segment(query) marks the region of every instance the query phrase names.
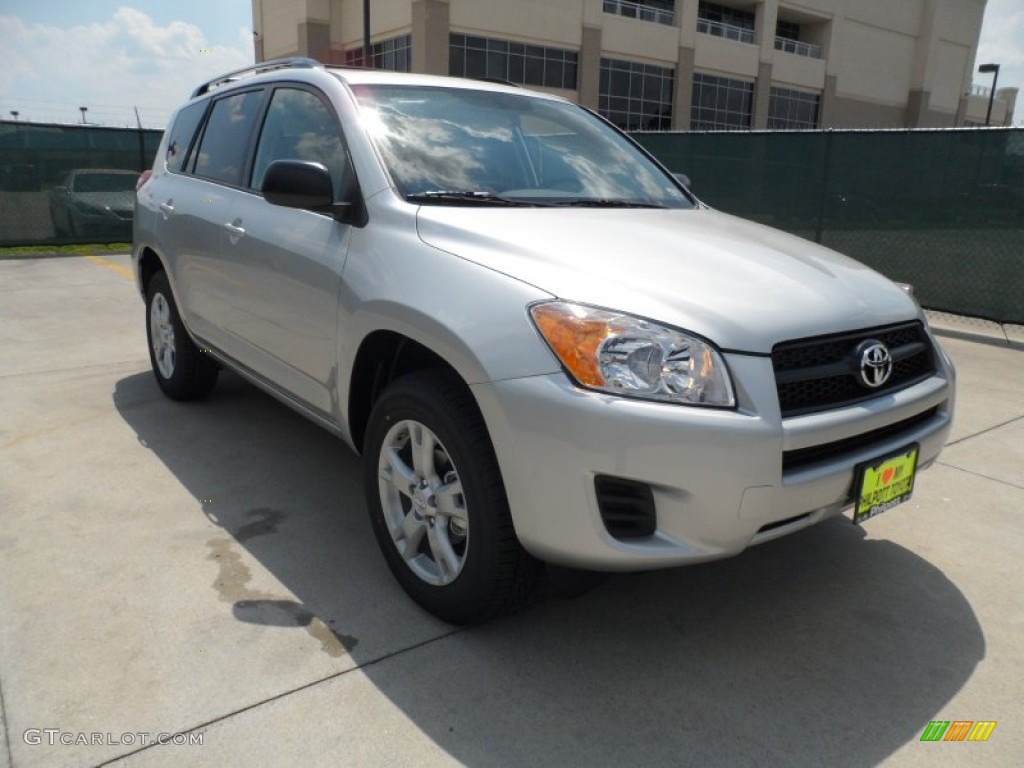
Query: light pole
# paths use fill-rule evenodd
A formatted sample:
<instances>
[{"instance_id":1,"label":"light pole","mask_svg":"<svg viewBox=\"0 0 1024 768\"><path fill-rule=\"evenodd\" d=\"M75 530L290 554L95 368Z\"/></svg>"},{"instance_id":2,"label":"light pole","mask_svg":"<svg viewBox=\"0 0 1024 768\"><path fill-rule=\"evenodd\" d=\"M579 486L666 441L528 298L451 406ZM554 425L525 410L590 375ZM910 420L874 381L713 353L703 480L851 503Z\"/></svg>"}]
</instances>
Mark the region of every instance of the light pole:
<instances>
[{"instance_id":1,"label":"light pole","mask_svg":"<svg viewBox=\"0 0 1024 768\"><path fill-rule=\"evenodd\" d=\"M363 66L367 68L373 68L372 63L371 29L370 16L370 0L364 0L363 5Z\"/></svg>"},{"instance_id":2,"label":"light pole","mask_svg":"<svg viewBox=\"0 0 1024 768\"><path fill-rule=\"evenodd\" d=\"M979 66L979 73L987 74L992 72L993 76L993 81L990 94L986 117L986 126L990 126L991 115L1000 66L999 64L990 63Z\"/></svg>"},{"instance_id":3,"label":"light pole","mask_svg":"<svg viewBox=\"0 0 1024 768\"><path fill-rule=\"evenodd\" d=\"M86 113L88 108L85 106L80 106L79 108L81 112L82 116L82 125L86 124Z\"/></svg>"},{"instance_id":4,"label":"light pole","mask_svg":"<svg viewBox=\"0 0 1024 768\"><path fill-rule=\"evenodd\" d=\"M10 113L15 121L18 119L20 112L16 110L11 110Z\"/></svg>"}]
</instances>

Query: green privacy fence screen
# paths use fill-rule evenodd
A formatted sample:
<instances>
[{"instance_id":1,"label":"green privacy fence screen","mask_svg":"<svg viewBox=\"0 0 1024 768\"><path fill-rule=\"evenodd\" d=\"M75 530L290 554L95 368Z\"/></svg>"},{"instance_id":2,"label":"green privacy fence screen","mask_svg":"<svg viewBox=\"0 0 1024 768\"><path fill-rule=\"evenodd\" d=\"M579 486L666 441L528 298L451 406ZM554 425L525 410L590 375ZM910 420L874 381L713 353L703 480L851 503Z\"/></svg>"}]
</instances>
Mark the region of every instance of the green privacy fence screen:
<instances>
[{"instance_id":1,"label":"green privacy fence screen","mask_svg":"<svg viewBox=\"0 0 1024 768\"><path fill-rule=\"evenodd\" d=\"M122 242L131 240L131 208L134 198L134 187L140 171L151 166L162 131L80 126L34 124L15 121L0 121L0 245L35 245L80 242Z\"/></svg>"},{"instance_id":2,"label":"green privacy fence screen","mask_svg":"<svg viewBox=\"0 0 1024 768\"><path fill-rule=\"evenodd\" d=\"M1024 323L1024 129L956 129L952 130L781 132L640 133L633 135L673 171L687 173L698 196L715 208L784 229L848 254L896 280L912 283L924 307L1012 323ZM0 121L0 246L125 241L131 238L130 211L137 172L151 166L162 132L156 131Z\"/></svg>"},{"instance_id":3,"label":"green privacy fence screen","mask_svg":"<svg viewBox=\"0 0 1024 768\"><path fill-rule=\"evenodd\" d=\"M633 136L673 171L688 174L695 193L712 207L795 233L856 258L893 279L913 284L924 307L1011 323L1024 323L1024 129L954 129L950 130L672 133L638 133Z\"/></svg>"}]
</instances>

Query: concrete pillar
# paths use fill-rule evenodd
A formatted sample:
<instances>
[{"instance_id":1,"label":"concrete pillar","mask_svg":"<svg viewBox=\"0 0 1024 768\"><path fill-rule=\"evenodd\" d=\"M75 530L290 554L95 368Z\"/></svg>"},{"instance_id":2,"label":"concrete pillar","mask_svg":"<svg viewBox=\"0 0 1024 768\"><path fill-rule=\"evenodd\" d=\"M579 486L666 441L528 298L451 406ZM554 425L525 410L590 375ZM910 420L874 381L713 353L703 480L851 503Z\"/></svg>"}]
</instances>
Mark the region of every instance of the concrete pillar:
<instances>
[{"instance_id":1,"label":"concrete pillar","mask_svg":"<svg viewBox=\"0 0 1024 768\"><path fill-rule=\"evenodd\" d=\"M778 16L778 0L765 0L755 6L755 42L759 47L760 62L773 62L774 54L774 42Z\"/></svg>"},{"instance_id":2,"label":"concrete pillar","mask_svg":"<svg viewBox=\"0 0 1024 768\"><path fill-rule=\"evenodd\" d=\"M754 90L752 123L751 127L755 129L766 129L768 125L770 102L770 93L772 77L772 63L761 62L755 83Z\"/></svg>"},{"instance_id":3,"label":"concrete pillar","mask_svg":"<svg viewBox=\"0 0 1024 768\"><path fill-rule=\"evenodd\" d=\"M692 93L695 62L695 51L693 47L680 45L675 77L675 91L673 97L673 105L672 126L674 130L689 130L691 121Z\"/></svg>"},{"instance_id":4,"label":"concrete pillar","mask_svg":"<svg viewBox=\"0 0 1024 768\"><path fill-rule=\"evenodd\" d=\"M930 92L923 90L911 90L908 94L905 123L906 127L920 127L927 124L927 115L928 105L930 101Z\"/></svg>"},{"instance_id":5,"label":"concrete pillar","mask_svg":"<svg viewBox=\"0 0 1024 768\"><path fill-rule=\"evenodd\" d=\"M819 128L836 128L836 75L826 75L824 87L819 104Z\"/></svg>"},{"instance_id":6,"label":"concrete pillar","mask_svg":"<svg viewBox=\"0 0 1024 768\"><path fill-rule=\"evenodd\" d=\"M965 124L969 100L967 96L962 96L959 101L954 124L957 127L961 127Z\"/></svg>"},{"instance_id":7,"label":"concrete pillar","mask_svg":"<svg viewBox=\"0 0 1024 768\"><path fill-rule=\"evenodd\" d=\"M917 127L929 124L930 84L927 80L938 44L938 35L936 23L936 0L925 0L917 39L915 44L914 59L911 71L911 78L907 104L905 123L906 127Z\"/></svg>"},{"instance_id":8,"label":"concrete pillar","mask_svg":"<svg viewBox=\"0 0 1024 768\"><path fill-rule=\"evenodd\" d=\"M766 0L757 5L755 11L755 40L759 48L759 69L754 88L752 123L751 127L755 129L767 129L768 123L772 74L772 63L775 55L774 42L778 16L778 0Z\"/></svg>"},{"instance_id":9,"label":"concrete pillar","mask_svg":"<svg viewBox=\"0 0 1024 768\"><path fill-rule=\"evenodd\" d=\"M439 75L449 75L449 46L450 10L448 0L414 0L412 7L413 25L411 39L412 72Z\"/></svg>"},{"instance_id":10,"label":"concrete pillar","mask_svg":"<svg viewBox=\"0 0 1024 768\"><path fill-rule=\"evenodd\" d=\"M307 21L298 24L298 55L312 58L327 63L330 59L330 24L325 22Z\"/></svg>"},{"instance_id":11,"label":"concrete pillar","mask_svg":"<svg viewBox=\"0 0 1024 768\"><path fill-rule=\"evenodd\" d=\"M676 19L680 32L680 46L691 48L695 47L698 34L697 29L699 14L699 4L693 0L676 0Z\"/></svg>"},{"instance_id":12,"label":"concrete pillar","mask_svg":"<svg viewBox=\"0 0 1024 768\"><path fill-rule=\"evenodd\" d=\"M594 110L598 110L599 104L600 74L600 66L602 39L602 32L600 27L584 25L582 29L581 45L577 65L577 79L578 103Z\"/></svg>"}]
</instances>

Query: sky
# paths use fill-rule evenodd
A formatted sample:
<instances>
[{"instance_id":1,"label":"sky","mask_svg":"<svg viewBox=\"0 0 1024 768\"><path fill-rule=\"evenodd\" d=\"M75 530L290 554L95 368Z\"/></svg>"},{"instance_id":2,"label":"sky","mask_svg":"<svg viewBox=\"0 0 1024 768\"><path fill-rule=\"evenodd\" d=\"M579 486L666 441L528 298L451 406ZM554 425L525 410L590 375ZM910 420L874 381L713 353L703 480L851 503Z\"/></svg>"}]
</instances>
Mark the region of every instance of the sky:
<instances>
[{"instance_id":1,"label":"sky","mask_svg":"<svg viewBox=\"0 0 1024 768\"><path fill-rule=\"evenodd\" d=\"M136 126L135 108L144 127L163 128L174 108L202 81L253 62L251 1L247 0L0 0L0 118L9 119L11 110L19 111L18 119L39 122L81 122L80 106L87 106L86 121L103 125ZM977 63L1000 63L999 86L1017 86L1024 92L1024 0L988 0ZM974 83L991 86L991 75L975 75ZM1018 108L1016 122L1024 125L1024 95Z\"/></svg>"},{"instance_id":2,"label":"sky","mask_svg":"<svg viewBox=\"0 0 1024 768\"><path fill-rule=\"evenodd\" d=\"M986 63L1000 63L998 87L1011 86L1020 88L1014 122L1018 125L1024 125L1024 0L988 0L985 14L976 66ZM976 73L973 81L978 85L991 86L992 75L983 75Z\"/></svg>"},{"instance_id":3,"label":"sky","mask_svg":"<svg viewBox=\"0 0 1024 768\"><path fill-rule=\"evenodd\" d=\"M0 0L0 118L11 119L10 110L19 110L18 119L40 122L81 122L80 106L87 106L86 121L113 126L136 126L135 107L144 128L164 128L172 111L203 81L254 62L251 0Z\"/></svg>"}]
</instances>

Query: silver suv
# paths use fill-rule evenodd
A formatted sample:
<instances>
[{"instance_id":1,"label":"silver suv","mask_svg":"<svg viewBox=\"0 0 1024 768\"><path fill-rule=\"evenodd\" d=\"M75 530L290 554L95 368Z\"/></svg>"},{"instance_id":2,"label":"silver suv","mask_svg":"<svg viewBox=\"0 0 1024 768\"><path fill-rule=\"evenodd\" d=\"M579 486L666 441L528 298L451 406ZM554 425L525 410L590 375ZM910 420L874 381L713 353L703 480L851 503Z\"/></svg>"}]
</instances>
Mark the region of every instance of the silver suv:
<instances>
[{"instance_id":1,"label":"silver suv","mask_svg":"<svg viewBox=\"0 0 1024 768\"><path fill-rule=\"evenodd\" d=\"M422 607L451 622L468 622L511 609L528 595L543 562L602 571L651 569L721 558L845 512L857 523L910 498L916 474L935 460L950 431L955 375L910 293L859 263L799 238L713 211L633 141L601 118L561 98L494 83L328 67L294 58L262 64L204 83L173 116L151 173L137 192L133 256L157 383L169 397L184 400L208 395L222 366L235 371L347 442L365 461L366 504L379 545L396 579Z\"/></svg>"}]
</instances>

